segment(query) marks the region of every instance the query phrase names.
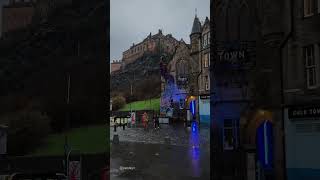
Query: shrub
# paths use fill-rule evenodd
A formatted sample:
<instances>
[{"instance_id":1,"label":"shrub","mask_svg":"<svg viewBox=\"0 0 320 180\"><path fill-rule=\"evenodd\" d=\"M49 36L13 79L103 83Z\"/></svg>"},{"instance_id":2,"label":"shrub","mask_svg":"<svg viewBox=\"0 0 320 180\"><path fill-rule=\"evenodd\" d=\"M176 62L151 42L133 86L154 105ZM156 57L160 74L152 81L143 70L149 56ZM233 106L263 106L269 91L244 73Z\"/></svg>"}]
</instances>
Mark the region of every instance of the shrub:
<instances>
[{"instance_id":1,"label":"shrub","mask_svg":"<svg viewBox=\"0 0 320 180\"><path fill-rule=\"evenodd\" d=\"M44 114L39 111L19 111L17 112L8 114L0 118L0 123L6 124L9 128L8 135L8 154L13 155L23 155L33 150L42 143L43 138L47 136L50 132L50 120L47 115Z\"/></svg>"},{"instance_id":2,"label":"shrub","mask_svg":"<svg viewBox=\"0 0 320 180\"><path fill-rule=\"evenodd\" d=\"M124 106L126 103L126 99L122 96L116 96L112 98L112 110L118 110L123 107L124 107Z\"/></svg>"}]
</instances>

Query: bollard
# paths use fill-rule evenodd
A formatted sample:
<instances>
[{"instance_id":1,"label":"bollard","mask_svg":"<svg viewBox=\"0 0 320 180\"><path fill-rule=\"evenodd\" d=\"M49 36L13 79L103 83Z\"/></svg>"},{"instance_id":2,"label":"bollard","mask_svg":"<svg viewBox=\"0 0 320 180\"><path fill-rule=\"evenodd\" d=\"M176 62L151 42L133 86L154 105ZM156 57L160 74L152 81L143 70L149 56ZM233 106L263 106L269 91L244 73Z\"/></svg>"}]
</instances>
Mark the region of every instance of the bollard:
<instances>
[{"instance_id":1,"label":"bollard","mask_svg":"<svg viewBox=\"0 0 320 180\"><path fill-rule=\"evenodd\" d=\"M170 143L170 139L167 135L165 138L165 144L170 145L171 141Z\"/></svg>"},{"instance_id":2,"label":"bollard","mask_svg":"<svg viewBox=\"0 0 320 180\"><path fill-rule=\"evenodd\" d=\"M118 134L115 134L113 137L113 144L119 144L119 138Z\"/></svg>"},{"instance_id":3,"label":"bollard","mask_svg":"<svg viewBox=\"0 0 320 180\"><path fill-rule=\"evenodd\" d=\"M169 136L165 137L165 146L167 149L171 149L170 143L171 145L170 138L168 137Z\"/></svg>"},{"instance_id":4,"label":"bollard","mask_svg":"<svg viewBox=\"0 0 320 180\"><path fill-rule=\"evenodd\" d=\"M114 124L114 132L118 131L117 130L116 124Z\"/></svg>"},{"instance_id":5,"label":"bollard","mask_svg":"<svg viewBox=\"0 0 320 180\"><path fill-rule=\"evenodd\" d=\"M125 124L123 124L123 130L125 130Z\"/></svg>"}]
</instances>

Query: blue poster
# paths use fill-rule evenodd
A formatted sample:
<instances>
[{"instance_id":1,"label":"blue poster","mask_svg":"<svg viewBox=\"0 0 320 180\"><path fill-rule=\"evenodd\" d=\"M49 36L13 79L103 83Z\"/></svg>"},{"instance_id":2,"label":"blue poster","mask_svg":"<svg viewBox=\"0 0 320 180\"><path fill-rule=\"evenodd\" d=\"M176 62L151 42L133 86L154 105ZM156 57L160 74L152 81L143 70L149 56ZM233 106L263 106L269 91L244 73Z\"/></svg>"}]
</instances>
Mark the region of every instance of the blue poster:
<instances>
[{"instance_id":1,"label":"blue poster","mask_svg":"<svg viewBox=\"0 0 320 180\"><path fill-rule=\"evenodd\" d=\"M268 122L270 121L266 121L260 125L257 129L256 141L257 149L258 159L261 164L262 168L265 170L272 170L273 168L273 162L274 158L273 157L273 140L272 123Z\"/></svg>"}]
</instances>

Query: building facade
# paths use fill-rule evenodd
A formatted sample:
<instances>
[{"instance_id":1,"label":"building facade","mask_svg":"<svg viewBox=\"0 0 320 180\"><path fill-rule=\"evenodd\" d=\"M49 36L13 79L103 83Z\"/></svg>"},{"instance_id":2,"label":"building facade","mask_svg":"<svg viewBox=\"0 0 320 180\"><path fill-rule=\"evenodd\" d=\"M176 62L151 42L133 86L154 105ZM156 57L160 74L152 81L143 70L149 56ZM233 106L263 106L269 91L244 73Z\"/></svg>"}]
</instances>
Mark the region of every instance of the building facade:
<instances>
[{"instance_id":1,"label":"building facade","mask_svg":"<svg viewBox=\"0 0 320 180\"><path fill-rule=\"evenodd\" d=\"M287 21L288 37L287 42L283 44L283 48L281 49L283 66L283 83L284 109L283 114L284 122L286 173L287 180L308 179L320 179L320 158L318 154L320 150L320 143L316 143L320 137L320 0L302 0L300 1L291 1L294 3L286 2L288 7L287 14L292 13L292 16L288 16Z\"/></svg>"},{"instance_id":2,"label":"building facade","mask_svg":"<svg viewBox=\"0 0 320 180\"><path fill-rule=\"evenodd\" d=\"M166 105L175 106L174 110L178 112L177 116L183 119L196 119L201 122L209 124L210 116L210 76L209 68L210 54L210 24L208 16L202 26L199 17L195 16L190 36L190 44L186 44L183 40L180 40L172 59L166 66L172 82L171 86L167 83L170 82L162 76L163 92L163 96L170 100L166 100L163 98L161 106L165 106L165 102L173 102ZM190 105L194 103L194 107Z\"/></svg>"},{"instance_id":3,"label":"building facade","mask_svg":"<svg viewBox=\"0 0 320 180\"><path fill-rule=\"evenodd\" d=\"M239 4L223 0L213 1L215 28L213 48L215 52L214 58L215 66L212 70L213 95L211 106L213 116L211 120L214 128L215 140L212 148L217 156L215 160L215 178L229 175L236 176L235 169L244 174L240 176L254 179L265 178L280 180L287 179L291 180L302 179L319 179L319 159L316 152L320 151L318 143L314 143L319 137L319 71L319 45L320 29L319 0L284 1L272 0L250 1L239 1ZM241 95L232 90L233 82L237 82L237 77L241 74L247 74L244 81L239 84L244 93L247 85L247 98L240 99ZM255 62L238 75L239 67L233 65L248 61ZM232 117L239 120L239 124L228 122ZM229 144L233 145L237 151L228 151ZM226 62L221 62L221 59L230 60L235 56L234 61ZM242 47L245 52L234 52ZM227 43L237 40L239 44ZM227 77L233 74L237 75L232 78ZM244 154L242 161L237 160ZM239 142L238 146L234 146L235 142ZM243 102L243 107L239 104Z\"/></svg>"},{"instance_id":4,"label":"building facade","mask_svg":"<svg viewBox=\"0 0 320 180\"><path fill-rule=\"evenodd\" d=\"M206 17L205 21L201 29L201 39L200 54L199 61L200 75L198 79L199 89L199 94L198 98L199 104L199 117L201 122L204 122L209 124L210 120L210 73L209 69L210 65L210 22L208 17Z\"/></svg>"}]
</instances>

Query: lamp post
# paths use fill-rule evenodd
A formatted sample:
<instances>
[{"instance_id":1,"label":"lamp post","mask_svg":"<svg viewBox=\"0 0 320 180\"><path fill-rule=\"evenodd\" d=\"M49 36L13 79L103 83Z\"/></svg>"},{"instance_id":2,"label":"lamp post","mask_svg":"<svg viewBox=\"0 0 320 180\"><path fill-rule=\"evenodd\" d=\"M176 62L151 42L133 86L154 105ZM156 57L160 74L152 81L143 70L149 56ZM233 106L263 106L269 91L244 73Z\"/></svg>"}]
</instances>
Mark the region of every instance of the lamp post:
<instances>
[{"instance_id":1,"label":"lamp post","mask_svg":"<svg viewBox=\"0 0 320 180\"><path fill-rule=\"evenodd\" d=\"M133 79L130 79L125 76L123 77L126 79L130 85L130 97L132 100L133 92L133 84L135 80L135 70L133 70ZM130 102L130 112L132 115L132 106Z\"/></svg>"},{"instance_id":2,"label":"lamp post","mask_svg":"<svg viewBox=\"0 0 320 180\"><path fill-rule=\"evenodd\" d=\"M67 108L65 125L65 131L69 130L68 129L69 127L69 111L70 95L70 88L71 80L70 73L68 73L67 76L67 95L66 100ZM67 133L66 131L65 133L65 145L64 143L65 157L67 163L68 157L67 152L69 148L68 142L68 138ZM66 164L66 174L68 169L68 164Z\"/></svg>"}]
</instances>

